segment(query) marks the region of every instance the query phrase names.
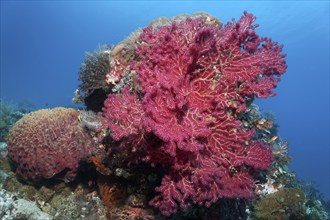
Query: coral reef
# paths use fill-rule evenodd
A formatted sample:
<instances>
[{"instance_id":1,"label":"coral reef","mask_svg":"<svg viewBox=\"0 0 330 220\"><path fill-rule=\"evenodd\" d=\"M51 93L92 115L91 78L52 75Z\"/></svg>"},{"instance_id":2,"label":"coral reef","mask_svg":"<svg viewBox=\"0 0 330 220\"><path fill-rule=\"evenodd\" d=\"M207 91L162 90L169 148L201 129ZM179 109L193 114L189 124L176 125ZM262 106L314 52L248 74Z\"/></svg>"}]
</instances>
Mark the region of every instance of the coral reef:
<instances>
[{"instance_id":1,"label":"coral reef","mask_svg":"<svg viewBox=\"0 0 330 220\"><path fill-rule=\"evenodd\" d=\"M325 220L329 219L329 215L325 209L325 205L321 202L325 203L322 197L314 198L310 195L305 190L306 185L298 182L296 180L292 180L289 185L284 185L279 186L273 185L273 190L269 190L257 200L253 202L255 203L251 206L252 214L252 219L262 220L263 219L271 220L272 219L276 220L281 219L306 219L313 220L320 219ZM316 189L312 187L314 192ZM282 177L277 179L278 182L280 178L284 178ZM290 185L295 186L290 188Z\"/></svg>"},{"instance_id":2,"label":"coral reef","mask_svg":"<svg viewBox=\"0 0 330 220\"><path fill-rule=\"evenodd\" d=\"M74 182L66 183L60 180L51 179L37 184L29 185L26 182L17 180L15 173L12 172L10 168L10 161L6 158L1 158L0 171L5 174L3 180L0 180L0 219L18 219L37 220L52 219L56 220L71 219L85 219L106 220L107 211L94 186L88 183L93 179L93 173L83 167L81 171ZM18 216L13 202L19 199L27 201L26 204L32 207ZM41 213L46 218L43 218L40 214L36 215L31 212L34 210Z\"/></svg>"},{"instance_id":3,"label":"coral reef","mask_svg":"<svg viewBox=\"0 0 330 220\"><path fill-rule=\"evenodd\" d=\"M136 158L154 165L162 165L165 173L160 186L155 189L159 194L149 203L159 208L164 215L168 216L180 209L185 210L193 203L208 206L222 198L252 198L254 185L253 172L269 167L272 161L272 149L261 142L253 139L254 130L242 127L241 116L255 97L266 98L275 94L272 90L286 69L282 47L269 39L260 37L255 33L254 16L245 12L240 20L223 25L208 14L200 14L193 17L179 17L164 24L151 25L143 29L138 38L139 44L134 52L138 58L132 62L129 68L119 68L123 71L112 75L122 77L129 71L136 75L138 86L134 83L122 89L121 94L110 94L104 104L103 113L103 128L109 128L111 137L117 141L123 141L122 147L131 148Z\"/></svg>"},{"instance_id":4,"label":"coral reef","mask_svg":"<svg viewBox=\"0 0 330 220\"><path fill-rule=\"evenodd\" d=\"M70 219L85 219L102 220L106 220L107 209L104 206L102 201L99 197L96 191L92 191L81 186L77 186L73 191L68 187L62 189L62 192L56 192L53 198L42 206L42 209L54 217L55 220Z\"/></svg>"},{"instance_id":5,"label":"coral reef","mask_svg":"<svg viewBox=\"0 0 330 220\"><path fill-rule=\"evenodd\" d=\"M255 190L254 190L257 196L263 196L271 194L276 192L280 189L286 187L296 187L293 183L295 180L295 174L289 171L288 166L291 159L288 154L288 142L283 140L278 136L277 129L277 123L275 117L270 113L262 113L257 105L252 104L248 107L246 112L240 115L244 128L254 129L255 131L253 138L254 140L258 140L265 144L270 145L272 149L273 158L272 165L265 171L259 173Z\"/></svg>"},{"instance_id":6,"label":"coral reef","mask_svg":"<svg viewBox=\"0 0 330 220\"><path fill-rule=\"evenodd\" d=\"M116 45L112 50L110 56L110 63L111 69L106 75L106 82L111 86L115 86L112 88L112 92L120 91L121 88L127 83L134 83L135 79L135 75L130 69L131 62L138 58L134 52L137 47L139 43L139 35L141 34L141 30L137 30L124 40Z\"/></svg>"},{"instance_id":7,"label":"coral reef","mask_svg":"<svg viewBox=\"0 0 330 220\"><path fill-rule=\"evenodd\" d=\"M294 182L296 187L300 188L304 193L306 199L305 203L306 209L306 215L305 219L313 220L322 219L330 219L330 207L329 205L330 201L326 202L324 199L324 195L317 189L313 183L300 181L295 180Z\"/></svg>"},{"instance_id":8,"label":"coral reef","mask_svg":"<svg viewBox=\"0 0 330 220\"><path fill-rule=\"evenodd\" d=\"M329 209L327 212L326 209L326 204L321 204L323 203L319 200L316 200L311 198L307 198L307 200L305 204L306 208L305 220L306 219L313 220L326 219L330 219L330 214Z\"/></svg>"},{"instance_id":9,"label":"coral reef","mask_svg":"<svg viewBox=\"0 0 330 220\"><path fill-rule=\"evenodd\" d=\"M305 216L306 210L305 203L304 205L305 199L305 195L300 189L296 188L285 188L287 189L282 189L270 195L265 197L258 201L254 207L255 209L254 215L255 219L266 220L297 219L301 219Z\"/></svg>"},{"instance_id":10,"label":"coral reef","mask_svg":"<svg viewBox=\"0 0 330 220\"><path fill-rule=\"evenodd\" d=\"M294 173L289 170L288 142L279 137L277 120L272 113L260 111L258 106L253 103L255 98L265 98L276 95L273 90L286 70L285 56L280 45L268 38L260 37L256 32L255 17L245 11L242 17L224 25L217 18L205 13L176 16L170 19L162 17L154 20L145 28L139 29L115 46L102 46L97 50L86 55L79 73L81 83L75 93L74 102L84 103L87 108L78 110L66 108L45 109L30 113L25 105L14 107L1 103L0 110L1 116L0 127L1 131L0 150L0 219L92 219L99 220L114 219L125 220L132 219L156 220L175 219L203 220L230 219L329 219L322 196L312 185L306 185L297 181ZM14 122L21 118L10 131L7 139L3 138Z\"/></svg>"},{"instance_id":11,"label":"coral reef","mask_svg":"<svg viewBox=\"0 0 330 220\"><path fill-rule=\"evenodd\" d=\"M109 217L110 220L133 220L137 219L142 220L156 220L156 218L152 211L147 209L130 207L131 206L128 206L114 210L110 216ZM160 218L157 219L161 220Z\"/></svg>"},{"instance_id":12,"label":"coral reef","mask_svg":"<svg viewBox=\"0 0 330 220\"><path fill-rule=\"evenodd\" d=\"M36 203L23 199L17 198L15 194L13 193L8 192L2 189L0 191L0 218L3 220L23 219L30 220L35 220L39 219L48 220L54 219L50 215L46 213L41 211L39 207L37 207Z\"/></svg>"},{"instance_id":13,"label":"coral reef","mask_svg":"<svg viewBox=\"0 0 330 220\"><path fill-rule=\"evenodd\" d=\"M55 108L53 109L45 109L30 113L26 115L16 123L10 131L8 139L8 150L9 156L17 166L16 173L26 180L37 181L42 178L48 179L53 177L60 178L66 181L70 181L75 178L80 162L91 155L95 146L91 136L80 127L78 119L79 113L76 109Z\"/></svg>"}]
</instances>

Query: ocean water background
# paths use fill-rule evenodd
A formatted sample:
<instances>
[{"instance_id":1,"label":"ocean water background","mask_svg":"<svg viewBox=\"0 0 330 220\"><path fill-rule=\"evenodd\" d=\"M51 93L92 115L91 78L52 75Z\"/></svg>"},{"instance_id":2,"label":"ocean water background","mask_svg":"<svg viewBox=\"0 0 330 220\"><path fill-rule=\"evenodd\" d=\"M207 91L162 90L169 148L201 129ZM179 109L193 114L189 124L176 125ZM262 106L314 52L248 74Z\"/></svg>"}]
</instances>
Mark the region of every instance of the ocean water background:
<instances>
[{"instance_id":1,"label":"ocean water background","mask_svg":"<svg viewBox=\"0 0 330 220\"><path fill-rule=\"evenodd\" d=\"M83 61L85 52L92 51L102 44L115 44L121 41L137 28L147 26L151 20L161 16L169 17L184 13L190 14L199 11L203 11L215 16L225 24L233 18L237 20L242 16L244 9L258 17L256 23L260 25L256 32L261 36L271 37L275 41L284 44L284 51L287 55L288 68L276 90L278 95L269 99L256 101L262 110L274 112L279 124L279 134L282 139L289 141L289 152L293 159L290 168L296 172L299 179L315 182L315 186L325 195L325 199L330 200L329 184L329 162L330 158L329 145L329 11L329 1L184 1L123 1L101 2L75 1L66 2L62 1L1 1L1 80L0 97L11 102L30 101L40 108L63 106L72 106L71 101L73 94L79 83L77 79L80 65Z\"/></svg>"}]
</instances>

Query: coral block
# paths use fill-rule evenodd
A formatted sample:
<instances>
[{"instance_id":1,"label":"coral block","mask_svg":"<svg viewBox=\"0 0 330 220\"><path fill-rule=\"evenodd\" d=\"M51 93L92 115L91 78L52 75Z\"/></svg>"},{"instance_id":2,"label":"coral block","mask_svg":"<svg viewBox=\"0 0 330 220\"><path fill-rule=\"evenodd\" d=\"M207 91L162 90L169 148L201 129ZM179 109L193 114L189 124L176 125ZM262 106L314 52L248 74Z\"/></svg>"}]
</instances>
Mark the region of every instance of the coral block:
<instances>
[{"instance_id":1,"label":"coral block","mask_svg":"<svg viewBox=\"0 0 330 220\"><path fill-rule=\"evenodd\" d=\"M139 85L123 89L122 94L110 94L103 109L104 127L109 128L114 141L124 142L138 137L139 141L133 146L125 144L121 147L132 148L132 154L141 161L148 162L153 165L161 165L165 173L161 185L155 189L159 194L149 203L159 208L164 215L168 216L180 210L186 210L192 203L208 206L222 198L253 198L254 179L253 175L260 169L265 169L272 163L272 152L270 148L253 139L254 131L243 128L240 116L256 97L265 98L275 95L272 89L276 87L279 77L286 71L285 55L281 54L282 47L268 38L260 38L255 31L257 25L253 25L255 18L252 14L245 13L239 20L223 25L213 17L206 14L200 14L190 17L184 16L162 23L155 23L143 29L137 41L138 43L134 52L137 58L131 63L130 70L136 75Z\"/></svg>"},{"instance_id":2,"label":"coral block","mask_svg":"<svg viewBox=\"0 0 330 220\"><path fill-rule=\"evenodd\" d=\"M19 120L10 131L8 139L8 152L10 157L17 166L16 173L26 180L37 181L43 178L47 179L54 178L58 178L67 181L72 181L76 177L80 163L91 155L95 151L96 146L91 137L80 125L78 118L79 114L78 110L67 108L55 108L53 109L44 109L29 113Z\"/></svg>"}]
</instances>

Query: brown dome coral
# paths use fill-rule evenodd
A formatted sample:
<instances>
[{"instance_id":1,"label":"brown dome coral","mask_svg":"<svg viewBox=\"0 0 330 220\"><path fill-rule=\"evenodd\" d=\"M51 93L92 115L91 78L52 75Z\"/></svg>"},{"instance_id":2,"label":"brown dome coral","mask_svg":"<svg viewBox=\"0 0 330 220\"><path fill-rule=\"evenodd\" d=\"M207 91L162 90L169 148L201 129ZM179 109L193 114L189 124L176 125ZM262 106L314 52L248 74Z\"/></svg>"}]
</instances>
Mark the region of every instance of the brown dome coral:
<instances>
[{"instance_id":1,"label":"brown dome coral","mask_svg":"<svg viewBox=\"0 0 330 220\"><path fill-rule=\"evenodd\" d=\"M78 117L80 113L76 110L67 108L55 108L53 109L43 109L28 114L16 123L9 133L8 142L8 149L9 155L12 160L17 166L16 173L26 180L30 180L35 181L44 178L48 179L55 176L69 182L74 179L76 175L80 161L88 157L92 152L95 145L90 135L83 130L79 123Z\"/></svg>"}]
</instances>

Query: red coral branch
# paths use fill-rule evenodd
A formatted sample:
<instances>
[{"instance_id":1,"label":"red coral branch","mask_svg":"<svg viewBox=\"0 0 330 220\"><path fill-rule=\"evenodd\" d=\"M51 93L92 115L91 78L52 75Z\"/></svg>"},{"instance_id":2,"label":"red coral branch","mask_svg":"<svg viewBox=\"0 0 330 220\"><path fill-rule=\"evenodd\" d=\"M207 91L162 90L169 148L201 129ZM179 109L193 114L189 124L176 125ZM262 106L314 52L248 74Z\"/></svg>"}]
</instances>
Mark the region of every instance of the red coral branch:
<instances>
[{"instance_id":1,"label":"red coral branch","mask_svg":"<svg viewBox=\"0 0 330 220\"><path fill-rule=\"evenodd\" d=\"M128 87L125 87L122 91L121 95L110 94L104 103L103 114L108 117L102 117L103 128L109 128L111 131L111 137L116 140L121 140L124 136L127 143L131 143L133 147L141 143L144 137L144 130L142 126L142 118L144 113L142 107L141 103L134 94L130 93Z\"/></svg>"},{"instance_id":2,"label":"red coral branch","mask_svg":"<svg viewBox=\"0 0 330 220\"><path fill-rule=\"evenodd\" d=\"M251 140L255 131L242 128L239 113L244 112L247 106L256 97L265 98L276 94L271 90L276 87L279 77L286 71L285 55L281 54L282 47L266 38L261 38L255 33L254 16L245 12L241 19L223 26L218 22L211 22L207 14L172 22L162 26L150 26L144 29L139 38L140 43L135 52L137 57L130 69L135 72L141 87L139 94L142 98L140 102L136 95L128 92L127 88L122 91L122 95L110 95L104 106L105 125L112 130L111 136L116 140L130 138L132 134L145 134L157 137L158 141L140 144L146 154L142 159L153 164L160 164L166 173L160 186L155 189L159 193L150 203L160 209L163 214L168 216L180 209L185 210L193 203L208 206L223 197L236 198L248 198L253 196L254 179L250 172L266 168L271 164L272 158L271 150L259 142Z\"/></svg>"}]
</instances>

